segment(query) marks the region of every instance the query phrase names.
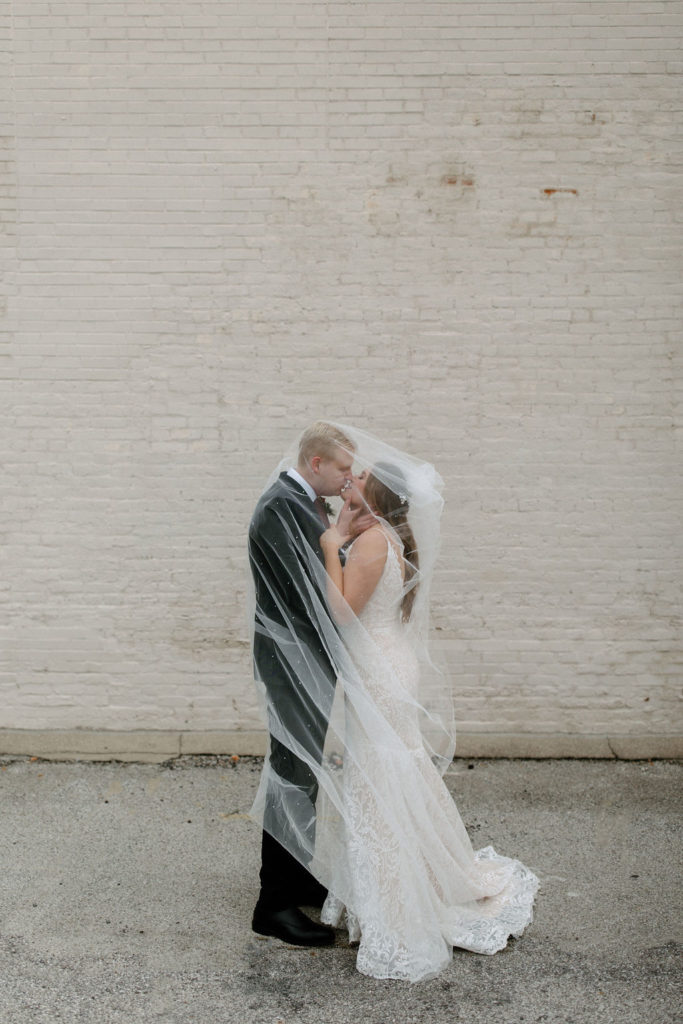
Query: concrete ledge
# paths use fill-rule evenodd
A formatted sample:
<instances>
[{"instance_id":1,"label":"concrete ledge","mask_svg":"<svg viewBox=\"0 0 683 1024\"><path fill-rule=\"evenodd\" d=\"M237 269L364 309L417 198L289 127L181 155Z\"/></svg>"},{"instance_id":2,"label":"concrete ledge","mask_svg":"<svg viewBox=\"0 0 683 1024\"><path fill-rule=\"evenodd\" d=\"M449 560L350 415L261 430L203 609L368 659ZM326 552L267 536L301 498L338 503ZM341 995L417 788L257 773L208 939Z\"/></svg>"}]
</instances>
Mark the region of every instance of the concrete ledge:
<instances>
[{"instance_id":1,"label":"concrete ledge","mask_svg":"<svg viewBox=\"0 0 683 1024\"><path fill-rule=\"evenodd\" d=\"M609 741L616 758L627 760L656 759L679 759L683 757L683 736L669 736L649 737L636 735L610 736ZM652 743L656 738L656 753L651 753Z\"/></svg>"},{"instance_id":2,"label":"concrete ledge","mask_svg":"<svg viewBox=\"0 0 683 1024\"><path fill-rule=\"evenodd\" d=\"M608 739L605 735L509 733L474 733L460 732L456 731L455 757L519 758L611 758L616 757Z\"/></svg>"},{"instance_id":3,"label":"concrete ledge","mask_svg":"<svg viewBox=\"0 0 683 1024\"><path fill-rule=\"evenodd\" d=\"M267 747L267 736L265 731L235 732L208 731L204 732L195 731L180 734L180 749L182 755L203 754L214 754L265 755Z\"/></svg>"},{"instance_id":4,"label":"concrete ledge","mask_svg":"<svg viewBox=\"0 0 683 1024\"><path fill-rule=\"evenodd\" d=\"M0 755L30 755L55 760L115 760L157 763L180 755L180 733L171 731L143 730L117 731L84 729L80 730L0 730Z\"/></svg>"},{"instance_id":5,"label":"concrete ledge","mask_svg":"<svg viewBox=\"0 0 683 1024\"><path fill-rule=\"evenodd\" d=\"M101 730L38 730L0 729L0 756L35 756L52 760L131 761L157 763L183 755L264 755L266 748L266 731L200 731L146 730L117 731ZM456 756L494 758L574 758L675 759L683 758L683 735L625 735L530 733L469 733L464 731L457 734Z\"/></svg>"}]
</instances>

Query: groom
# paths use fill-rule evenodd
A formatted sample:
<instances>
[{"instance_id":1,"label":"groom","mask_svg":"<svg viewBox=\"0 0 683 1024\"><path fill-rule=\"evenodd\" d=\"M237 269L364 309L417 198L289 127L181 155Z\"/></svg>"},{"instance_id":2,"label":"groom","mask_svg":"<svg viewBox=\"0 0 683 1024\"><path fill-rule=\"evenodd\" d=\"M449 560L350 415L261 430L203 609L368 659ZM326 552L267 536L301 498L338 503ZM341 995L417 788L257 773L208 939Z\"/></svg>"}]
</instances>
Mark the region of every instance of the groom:
<instances>
[{"instance_id":1,"label":"groom","mask_svg":"<svg viewBox=\"0 0 683 1024\"><path fill-rule=\"evenodd\" d=\"M249 557L255 588L254 670L256 679L263 683L267 696L270 736L270 784L266 794L260 877L261 887L251 926L256 933L277 937L297 946L329 945L335 939L333 930L312 921L301 911L300 906L322 906L327 892L307 869L315 841L315 805L318 787L311 764L320 765L334 694L336 674L329 656L329 622L326 611L326 597L321 586L323 559L319 539L330 524L322 497L339 495L351 480L354 444L341 430L323 421L309 426L300 439L297 465L280 474L259 500L249 527ZM307 760L300 759L291 747L298 747ZM370 523L357 522L356 533ZM328 622L326 641L323 620Z\"/></svg>"}]
</instances>

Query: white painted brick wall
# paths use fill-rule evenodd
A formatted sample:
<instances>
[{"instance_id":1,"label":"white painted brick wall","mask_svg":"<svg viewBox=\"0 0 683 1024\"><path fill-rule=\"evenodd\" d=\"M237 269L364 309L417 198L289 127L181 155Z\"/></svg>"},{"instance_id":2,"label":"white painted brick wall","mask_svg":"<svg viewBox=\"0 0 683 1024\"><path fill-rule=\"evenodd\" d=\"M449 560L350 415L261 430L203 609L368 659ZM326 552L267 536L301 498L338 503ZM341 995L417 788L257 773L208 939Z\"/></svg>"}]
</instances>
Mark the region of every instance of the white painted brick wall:
<instances>
[{"instance_id":1,"label":"white painted brick wall","mask_svg":"<svg viewBox=\"0 0 683 1024\"><path fill-rule=\"evenodd\" d=\"M435 462L447 482L443 550L435 597L437 635L450 654L462 730L656 734L680 731L680 462L674 426L681 372L681 5L676 2L528 2L132 0L0 3L3 50L1 210L4 231L0 363L3 441L0 601L0 725L8 728L247 729L258 726L244 637L245 531L253 503L283 441L320 414L353 421Z\"/></svg>"}]
</instances>

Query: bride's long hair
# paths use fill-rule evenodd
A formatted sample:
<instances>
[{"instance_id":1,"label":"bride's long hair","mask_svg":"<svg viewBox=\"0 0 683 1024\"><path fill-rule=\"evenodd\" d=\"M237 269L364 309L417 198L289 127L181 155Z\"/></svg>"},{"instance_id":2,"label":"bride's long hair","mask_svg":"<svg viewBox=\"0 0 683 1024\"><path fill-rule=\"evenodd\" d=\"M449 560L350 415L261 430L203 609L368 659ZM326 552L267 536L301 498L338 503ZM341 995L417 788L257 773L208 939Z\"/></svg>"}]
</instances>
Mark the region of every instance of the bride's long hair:
<instances>
[{"instance_id":1,"label":"bride's long hair","mask_svg":"<svg viewBox=\"0 0 683 1024\"><path fill-rule=\"evenodd\" d=\"M387 464L378 464L376 469L391 481L396 491L371 471L365 481L364 499L367 505L393 529L403 545L403 556L406 563L406 573L405 584L408 585L401 602L401 613L403 622L407 622L410 618L418 584L415 578L419 569L419 556L413 532L408 519L409 505L407 486L401 470Z\"/></svg>"}]
</instances>

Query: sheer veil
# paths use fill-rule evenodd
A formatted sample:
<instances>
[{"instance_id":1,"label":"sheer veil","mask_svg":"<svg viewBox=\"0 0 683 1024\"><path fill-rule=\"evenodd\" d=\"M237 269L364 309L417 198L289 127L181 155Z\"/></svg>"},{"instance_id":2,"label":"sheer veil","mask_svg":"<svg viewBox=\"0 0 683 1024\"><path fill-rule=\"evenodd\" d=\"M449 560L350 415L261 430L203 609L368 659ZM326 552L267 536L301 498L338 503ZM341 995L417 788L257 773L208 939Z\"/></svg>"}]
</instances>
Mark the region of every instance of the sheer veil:
<instances>
[{"instance_id":1,"label":"sheer veil","mask_svg":"<svg viewBox=\"0 0 683 1024\"><path fill-rule=\"evenodd\" d=\"M346 901L353 880L344 878L340 854L349 825L342 781L350 768L374 796L394 843L404 844L411 826L375 785L369 750L387 766L414 756L417 745L443 774L451 760L455 746L450 688L429 651L430 590L439 547L442 482L435 468L351 425L333 424L349 441L356 475L366 471L382 484L382 515L376 518L399 564L402 579L394 611L417 667L410 679L419 679L417 687L403 685L396 672L395 654L378 641L379 632L368 629L368 617L389 567L390 549L382 550L383 567L377 589L364 609L356 616L338 592L331 596L319 541L322 525L319 510L305 493L281 475L297 463L297 443L293 444L269 477L250 527L250 556L253 578L250 606L255 675L270 738L268 754L251 815L325 885ZM366 683L387 678L379 693Z\"/></svg>"},{"instance_id":2,"label":"sheer veil","mask_svg":"<svg viewBox=\"0 0 683 1024\"><path fill-rule=\"evenodd\" d=\"M505 947L510 935L520 935L532 918L538 878L520 862L498 854L491 845L475 851L442 776L455 751L450 685L430 653L430 590L438 553L442 482L433 467L353 427L333 423L337 444L344 441L338 476L322 477L311 454L307 474L319 486L309 491L309 479L286 472L297 463L297 450L288 452L270 478L249 526L249 552L253 577L254 667L269 732L269 750L251 815L293 856L291 897L299 896L295 876L301 866L308 885L313 875L328 891L320 919L335 926L345 917L350 939L359 941L356 968L372 977L417 980L436 975L447 963L455 946L490 955ZM345 533L325 533L327 517L314 492L343 481L352 457L357 478L349 500L371 511L368 528L346 547L343 577L336 548Z\"/></svg>"}]
</instances>

